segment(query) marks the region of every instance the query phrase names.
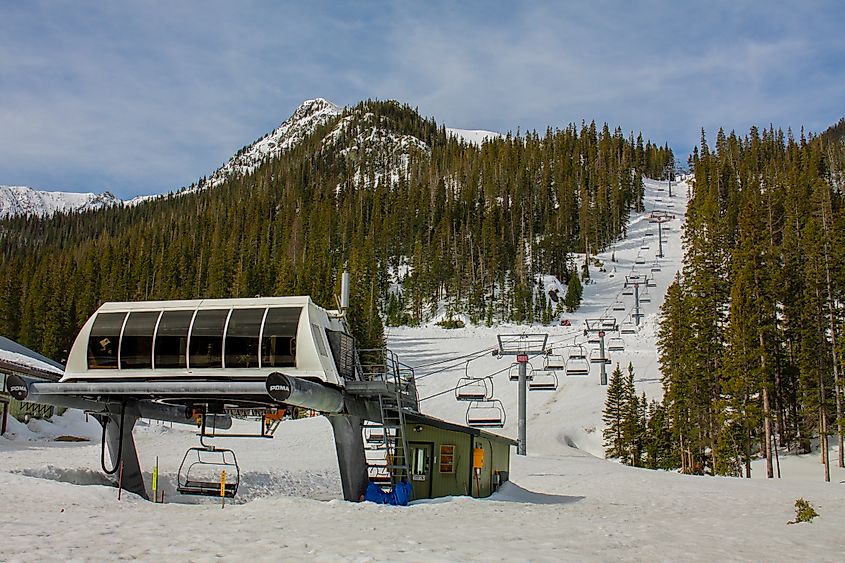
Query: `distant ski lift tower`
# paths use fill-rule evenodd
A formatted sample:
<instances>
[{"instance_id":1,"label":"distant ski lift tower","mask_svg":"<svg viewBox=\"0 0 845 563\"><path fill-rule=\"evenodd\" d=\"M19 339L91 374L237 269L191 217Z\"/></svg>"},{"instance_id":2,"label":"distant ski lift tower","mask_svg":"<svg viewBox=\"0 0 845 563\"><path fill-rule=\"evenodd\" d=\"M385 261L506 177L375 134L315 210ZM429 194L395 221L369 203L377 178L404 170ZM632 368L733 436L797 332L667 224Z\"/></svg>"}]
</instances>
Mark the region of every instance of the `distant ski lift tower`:
<instances>
[{"instance_id":1,"label":"distant ski lift tower","mask_svg":"<svg viewBox=\"0 0 845 563\"><path fill-rule=\"evenodd\" d=\"M674 171L674 166L668 163L665 169L668 179L668 197L671 198L672 196L672 178Z\"/></svg>"},{"instance_id":2,"label":"distant ski lift tower","mask_svg":"<svg viewBox=\"0 0 845 563\"><path fill-rule=\"evenodd\" d=\"M584 331L585 335L589 333L594 333L598 335L599 339L599 355L602 360L600 363L600 371L601 375L600 384L606 386L608 382L606 369L607 359L605 343L606 331L618 331L618 326L615 317L603 317L596 319L585 319L586 327Z\"/></svg>"},{"instance_id":3,"label":"distant ski lift tower","mask_svg":"<svg viewBox=\"0 0 845 563\"><path fill-rule=\"evenodd\" d=\"M663 249L662 224L675 218L675 216L664 211L658 211L656 210L651 213L648 219L649 223L656 223L658 226L658 234L659 248L656 256L660 259L664 257Z\"/></svg>"},{"instance_id":4,"label":"distant ski lift tower","mask_svg":"<svg viewBox=\"0 0 845 563\"><path fill-rule=\"evenodd\" d=\"M634 295L634 313L631 314L637 327L639 325L641 316L643 316L640 311L640 296L639 291L640 283L644 282L637 276L634 278L631 276L626 276L626 280L624 286L626 288L633 287ZM644 283L648 284L648 278L646 278Z\"/></svg>"},{"instance_id":5,"label":"distant ski lift tower","mask_svg":"<svg viewBox=\"0 0 845 563\"><path fill-rule=\"evenodd\" d=\"M526 406L527 386L526 367L529 361L529 355L545 354L548 334L541 333L525 334L505 334L497 336L498 344L497 356L516 356L516 361L519 365L519 376L518 380L519 390L518 436L517 455L526 455Z\"/></svg>"}]
</instances>

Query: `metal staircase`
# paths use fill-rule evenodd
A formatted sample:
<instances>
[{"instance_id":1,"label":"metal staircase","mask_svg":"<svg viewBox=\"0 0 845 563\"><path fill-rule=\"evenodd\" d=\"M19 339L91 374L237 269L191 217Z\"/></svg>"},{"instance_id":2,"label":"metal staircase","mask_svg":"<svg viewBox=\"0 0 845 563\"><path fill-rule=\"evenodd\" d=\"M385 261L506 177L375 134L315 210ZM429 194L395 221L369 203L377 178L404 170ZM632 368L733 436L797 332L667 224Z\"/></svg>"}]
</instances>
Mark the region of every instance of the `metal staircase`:
<instances>
[{"instance_id":1,"label":"metal staircase","mask_svg":"<svg viewBox=\"0 0 845 563\"><path fill-rule=\"evenodd\" d=\"M410 473L404 411L408 407L410 398L416 405L416 395L413 383L413 372L401 365L394 354L388 350L361 350L361 373L365 381L386 383L383 387L376 387L381 421L367 421L364 426L365 451L369 478L387 492L398 482L409 477Z\"/></svg>"}]
</instances>

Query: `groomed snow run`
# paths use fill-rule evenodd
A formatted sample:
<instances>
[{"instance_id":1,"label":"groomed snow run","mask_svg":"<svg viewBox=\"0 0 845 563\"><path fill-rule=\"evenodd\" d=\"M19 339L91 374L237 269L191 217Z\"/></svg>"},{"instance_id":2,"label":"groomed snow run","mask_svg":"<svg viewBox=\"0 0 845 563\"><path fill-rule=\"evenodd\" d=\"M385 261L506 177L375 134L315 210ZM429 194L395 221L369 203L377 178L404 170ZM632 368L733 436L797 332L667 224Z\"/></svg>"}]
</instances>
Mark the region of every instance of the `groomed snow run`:
<instances>
[{"instance_id":1,"label":"groomed snow run","mask_svg":"<svg viewBox=\"0 0 845 563\"><path fill-rule=\"evenodd\" d=\"M167 503L154 505L125 492L120 500L99 469L99 426L76 411L46 422L13 423L11 439L0 438L0 560L211 560L424 561L606 561L610 560L675 561L841 561L845 548L841 527L845 519L845 471L833 469L832 483L824 483L817 456L781 457L782 480L699 477L631 468L601 458L601 410L605 396L595 363L588 378L561 378L558 391L529 393L528 457L512 455L511 481L490 499L452 498L418 501L406 508L342 501L331 428L323 417L283 422L273 440L217 440L217 444L237 450L243 482L237 500L223 508L212 499L185 498L175 493L176 472L185 450L197 442L191 427L144 423L135 432L147 484L157 456ZM642 216L633 216L625 239L601 256L606 272L591 269L596 283L585 286L585 304L577 315L568 315L573 327L472 327L450 331L434 326L390 331L389 340L405 362L419 367L421 397L447 392L422 402L424 412L462 422L466 405L456 402L450 391L466 368L459 356L480 352L469 368L476 376L506 369L495 377L495 393L508 410L508 422L500 433L516 436L516 384L506 380L509 359L490 356L497 334L507 332L548 332L554 345L568 343L581 333L583 319L599 316L621 296L620 274L632 267L649 226ZM639 334L626 336L626 350L612 361L636 366L638 391L657 398L660 393L654 341L656 314L667 284L681 263L680 226L686 199L686 185L675 186L676 220L669 223L665 261ZM813 523L789 525L797 498L808 499L820 514ZM647 212L666 197L657 182L647 182ZM88 442L55 442L57 435L87 438ZM244 421L236 421L235 431L248 431ZM755 478L764 471L755 463Z\"/></svg>"}]
</instances>

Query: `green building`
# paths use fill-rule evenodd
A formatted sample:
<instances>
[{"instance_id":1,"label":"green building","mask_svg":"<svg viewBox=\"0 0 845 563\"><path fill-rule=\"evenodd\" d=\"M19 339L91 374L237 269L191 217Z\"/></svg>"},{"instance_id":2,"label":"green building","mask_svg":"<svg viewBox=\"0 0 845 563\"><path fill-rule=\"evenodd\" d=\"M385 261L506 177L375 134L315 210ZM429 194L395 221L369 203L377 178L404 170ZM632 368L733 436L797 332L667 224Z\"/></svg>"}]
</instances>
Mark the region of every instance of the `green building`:
<instances>
[{"instance_id":1,"label":"green building","mask_svg":"<svg viewBox=\"0 0 845 563\"><path fill-rule=\"evenodd\" d=\"M479 498L488 496L509 478L509 466L511 447L517 444L515 440L481 430L448 422L421 414L405 412L405 422L409 453L411 482L415 499L430 498L459 495L467 495Z\"/></svg>"},{"instance_id":2,"label":"green building","mask_svg":"<svg viewBox=\"0 0 845 563\"><path fill-rule=\"evenodd\" d=\"M6 378L10 375L18 375L45 381L58 381L63 375L63 366L19 344L4 337L0 337L0 435L6 432L9 416L25 422L32 418L50 418L54 413L54 406L18 401L5 392L6 386Z\"/></svg>"}]
</instances>

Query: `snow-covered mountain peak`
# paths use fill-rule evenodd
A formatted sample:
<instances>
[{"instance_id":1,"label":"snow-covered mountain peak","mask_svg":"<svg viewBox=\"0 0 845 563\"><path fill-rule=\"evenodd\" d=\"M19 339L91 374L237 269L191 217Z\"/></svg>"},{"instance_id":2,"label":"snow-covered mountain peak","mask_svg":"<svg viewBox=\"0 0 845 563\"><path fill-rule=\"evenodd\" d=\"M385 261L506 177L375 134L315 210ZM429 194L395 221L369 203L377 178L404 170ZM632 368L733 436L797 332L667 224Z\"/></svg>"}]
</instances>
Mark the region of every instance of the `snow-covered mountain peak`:
<instances>
[{"instance_id":1,"label":"snow-covered mountain peak","mask_svg":"<svg viewBox=\"0 0 845 563\"><path fill-rule=\"evenodd\" d=\"M223 166L216 171L209 179L205 187L213 187L223 183L229 176L250 174L264 160L278 156L284 151L294 146L310 134L318 127L325 124L342 113L343 108L323 98L316 98L303 102L288 119L271 132L250 145L240 150Z\"/></svg>"},{"instance_id":2,"label":"snow-covered mountain peak","mask_svg":"<svg viewBox=\"0 0 845 563\"><path fill-rule=\"evenodd\" d=\"M251 144L242 148L206 179L180 190L179 193L189 193L220 185L230 177L248 175L257 169L262 162L278 157L284 152L296 146L320 127L335 123L322 139L322 147L339 151L346 158L358 160L360 155L381 154L379 169L365 172L359 168L355 172L354 183L378 185L382 181L395 182L402 173L406 173L411 154L417 152L429 153L431 149L426 142L412 135L399 132L384 115L376 115L367 103L355 108L339 106L324 98L318 97L303 101L290 116L272 131ZM49 216L57 212L73 212L116 205L133 206L158 197L160 195L144 195L123 202L108 192L101 194L39 191L31 188L0 186L0 218L15 215ZM483 141L502 135L490 131L447 128L448 134L465 142L480 145Z\"/></svg>"},{"instance_id":3,"label":"snow-covered mountain peak","mask_svg":"<svg viewBox=\"0 0 845 563\"><path fill-rule=\"evenodd\" d=\"M49 216L59 212L69 213L102 208L120 204L122 202L108 191L101 194L87 193L38 191L30 187L20 186L0 186L0 219L13 216L22 215Z\"/></svg>"}]
</instances>

